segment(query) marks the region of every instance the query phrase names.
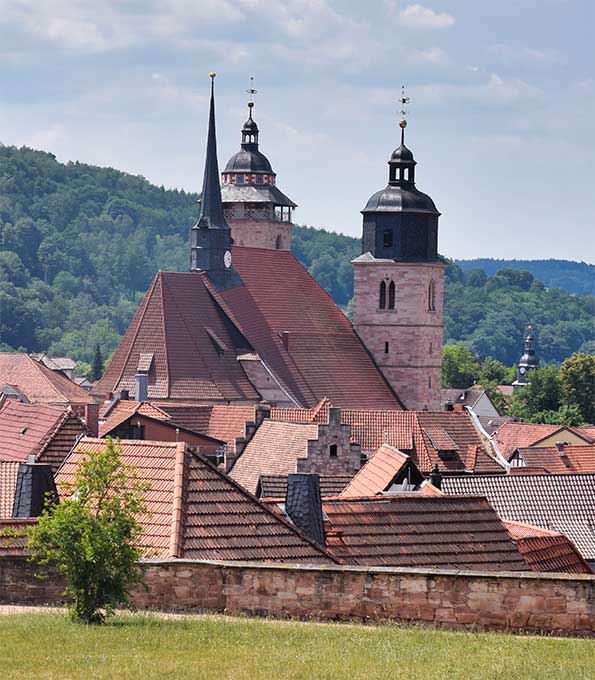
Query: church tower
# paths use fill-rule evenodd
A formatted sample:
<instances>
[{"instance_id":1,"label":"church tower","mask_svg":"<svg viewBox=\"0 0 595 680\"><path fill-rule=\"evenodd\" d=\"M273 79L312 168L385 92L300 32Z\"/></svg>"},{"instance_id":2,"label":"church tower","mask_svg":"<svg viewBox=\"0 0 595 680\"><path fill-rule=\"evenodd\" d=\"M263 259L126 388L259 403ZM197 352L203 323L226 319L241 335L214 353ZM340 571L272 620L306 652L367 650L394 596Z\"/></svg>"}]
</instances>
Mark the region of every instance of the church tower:
<instances>
[{"instance_id":1,"label":"church tower","mask_svg":"<svg viewBox=\"0 0 595 680\"><path fill-rule=\"evenodd\" d=\"M536 355L535 346L535 339L533 335L533 331L532 326L528 326L524 346L524 352L517 365L517 375L516 379L513 383L513 387L523 386L529 384L529 373L533 370L539 367L539 360Z\"/></svg>"},{"instance_id":2,"label":"church tower","mask_svg":"<svg viewBox=\"0 0 595 680\"><path fill-rule=\"evenodd\" d=\"M445 261L438 255L437 242L439 212L431 198L415 187L415 161L412 153L405 145L405 130L407 123L404 118L400 121L401 143L389 158L389 181L387 187L373 194L362 211L363 223L362 255L354 260L354 282L353 321L355 329L387 380L407 409L414 410L439 410L441 403L441 381ZM401 101L404 106L409 100L403 95Z\"/></svg>"},{"instance_id":3,"label":"church tower","mask_svg":"<svg viewBox=\"0 0 595 680\"><path fill-rule=\"evenodd\" d=\"M235 246L283 250L289 251L291 244L291 226L292 212L297 206L276 187L276 175L268 159L259 149L259 129L252 115L254 106L252 96L257 91L251 86L248 91L250 98L248 104L249 116L243 126L241 133L241 149L230 158L222 174L222 185L221 190L225 217L231 228Z\"/></svg>"},{"instance_id":4,"label":"church tower","mask_svg":"<svg viewBox=\"0 0 595 680\"><path fill-rule=\"evenodd\" d=\"M203 183L198 220L192 228L191 235L191 271L205 271L218 290L240 285L241 281L232 264L231 250L233 242L231 229L225 220L219 180L215 120L214 85L215 73L211 73L211 90L207 145Z\"/></svg>"}]
</instances>

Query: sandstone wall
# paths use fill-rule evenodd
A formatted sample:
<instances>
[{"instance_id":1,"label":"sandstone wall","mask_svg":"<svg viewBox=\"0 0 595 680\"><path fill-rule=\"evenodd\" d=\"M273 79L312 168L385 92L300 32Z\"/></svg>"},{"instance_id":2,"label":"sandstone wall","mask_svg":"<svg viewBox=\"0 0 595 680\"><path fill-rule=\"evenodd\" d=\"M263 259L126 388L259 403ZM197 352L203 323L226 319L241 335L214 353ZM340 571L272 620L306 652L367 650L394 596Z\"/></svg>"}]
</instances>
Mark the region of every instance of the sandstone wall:
<instances>
[{"instance_id":1,"label":"sandstone wall","mask_svg":"<svg viewBox=\"0 0 595 680\"><path fill-rule=\"evenodd\" d=\"M453 628L478 628L595 636L595 576L504 572L495 574L470 571L366 567L315 567L224 562L199 562L187 560L149 560L144 562L146 590L139 587L132 597L138 607L166 610L209 611L285 617L313 618L327 620L359 619L369 621L396 620L406 622L418 622ZM0 602L35 604L59 601L62 586L57 579L42 582L34 579L32 565L22 558L3 557L0 561Z\"/></svg>"}]
</instances>

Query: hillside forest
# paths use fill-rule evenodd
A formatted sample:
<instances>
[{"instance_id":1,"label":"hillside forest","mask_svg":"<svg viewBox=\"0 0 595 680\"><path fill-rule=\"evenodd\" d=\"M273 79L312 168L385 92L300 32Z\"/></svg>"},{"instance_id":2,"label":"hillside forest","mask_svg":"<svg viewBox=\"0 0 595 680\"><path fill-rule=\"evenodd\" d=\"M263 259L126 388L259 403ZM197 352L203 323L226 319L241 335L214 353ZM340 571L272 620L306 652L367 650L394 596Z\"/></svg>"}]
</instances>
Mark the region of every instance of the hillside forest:
<instances>
[{"instance_id":1,"label":"hillside forest","mask_svg":"<svg viewBox=\"0 0 595 680\"><path fill-rule=\"evenodd\" d=\"M197 214L197 194L154 186L142 177L79 163L61 164L49 153L0 145L0 350L39 351L75 358L89 374L98 346L104 359L113 352L156 271L187 269L189 231ZM509 367L519 359L526 325L534 324L541 363L560 363L576 351L595 353L594 306L592 266L554 260L540 262L538 279L529 269L533 264L506 260L492 272L493 261L483 260L472 263L451 263L446 272L445 344L461 343L479 360L490 356ZM359 239L309 227L294 227L292 252L349 315L353 291L351 260L360 253Z\"/></svg>"}]
</instances>

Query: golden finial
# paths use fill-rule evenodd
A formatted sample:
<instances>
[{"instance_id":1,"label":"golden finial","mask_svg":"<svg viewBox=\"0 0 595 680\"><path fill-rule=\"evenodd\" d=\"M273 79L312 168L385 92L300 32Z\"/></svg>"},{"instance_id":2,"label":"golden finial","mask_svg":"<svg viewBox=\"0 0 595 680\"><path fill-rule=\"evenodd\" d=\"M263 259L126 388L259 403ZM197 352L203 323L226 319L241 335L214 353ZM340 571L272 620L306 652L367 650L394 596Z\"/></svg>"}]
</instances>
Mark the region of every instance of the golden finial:
<instances>
[{"instance_id":1,"label":"golden finial","mask_svg":"<svg viewBox=\"0 0 595 680\"><path fill-rule=\"evenodd\" d=\"M215 76L216 78L216 73L214 72L210 72L209 77L210 75L210 78L214 80Z\"/></svg>"}]
</instances>

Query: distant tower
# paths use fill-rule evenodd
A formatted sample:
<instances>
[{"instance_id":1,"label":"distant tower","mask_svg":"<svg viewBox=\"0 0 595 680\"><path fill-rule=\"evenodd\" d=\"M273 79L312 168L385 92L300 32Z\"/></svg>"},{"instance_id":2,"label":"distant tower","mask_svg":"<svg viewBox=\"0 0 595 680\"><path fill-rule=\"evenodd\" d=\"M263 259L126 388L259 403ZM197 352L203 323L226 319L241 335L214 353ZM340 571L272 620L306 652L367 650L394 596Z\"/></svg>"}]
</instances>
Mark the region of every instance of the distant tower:
<instances>
[{"instance_id":1,"label":"distant tower","mask_svg":"<svg viewBox=\"0 0 595 680\"><path fill-rule=\"evenodd\" d=\"M517 377L513 384L514 387L527 385L529 382L528 378L531 371L539 367L539 360L536 355L535 348L535 340L533 334L533 328L529 325L527 328L527 333L524 344L524 352L517 365Z\"/></svg>"},{"instance_id":2,"label":"distant tower","mask_svg":"<svg viewBox=\"0 0 595 680\"><path fill-rule=\"evenodd\" d=\"M211 73L211 95L206 156L200 207L198 219L191 231L191 271L204 271L208 273L209 278L218 289L225 289L242 283L232 265L231 249L233 244L231 230L224 217L219 178L217 155L215 120L214 87L215 73Z\"/></svg>"},{"instance_id":3,"label":"distant tower","mask_svg":"<svg viewBox=\"0 0 595 680\"><path fill-rule=\"evenodd\" d=\"M444 280L445 261L437 254L438 219L440 214L431 198L415 188L414 177L416 163L412 153L404 144L404 134L407 123L404 116L400 122L401 144L392 154L389 161L389 182L386 188L375 193L362 211L363 217L362 255L354 260L354 303L353 320L355 329L387 380L407 408L414 410L439 410L441 403L441 382ZM403 93L401 114L405 115L404 105L410 100Z\"/></svg>"},{"instance_id":4,"label":"distant tower","mask_svg":"<svg viewBox=\"0 0 595 680\"><path fill-rule=\"evenodd\" d=\"M229 159L222 176L222 197L226 219L231 227L235 245L258 248L290 250L292 210L297 206L277 188L275 174L268 159L259 150L259 129L252 116L254 104L252 95L256 93L252 85L248 91L250 98L248 104L249 116L241 131L241 149Z\"/></svg>"}]
</instances>

